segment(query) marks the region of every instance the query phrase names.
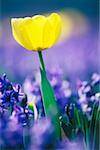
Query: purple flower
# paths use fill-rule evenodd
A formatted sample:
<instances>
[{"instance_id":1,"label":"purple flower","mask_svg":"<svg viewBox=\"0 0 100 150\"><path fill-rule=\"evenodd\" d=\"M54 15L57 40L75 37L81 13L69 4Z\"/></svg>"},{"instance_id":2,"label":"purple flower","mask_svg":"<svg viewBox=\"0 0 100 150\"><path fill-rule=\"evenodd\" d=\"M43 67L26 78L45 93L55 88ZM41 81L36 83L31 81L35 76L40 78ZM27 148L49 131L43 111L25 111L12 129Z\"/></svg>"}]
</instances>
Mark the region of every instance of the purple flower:
<instances>
[{"instance_id":1,"label":"purple flower","mask_svg":"<svg viewBox=\"0 0 100 150\"><path fill-rule=\"evenodd\" d=\"M0 115L0 138L1 144L0 142L0 147L4 149L21 149L23 146L23 140L22 135L23 137L22 129L19 123L18 122L16 117L11 117L7 114L3 114L3 115L4 116Z\"/></svg>"},{"instance_id":2,"label":"purple flower","mask_svg":"<svg viewBox=\"0 0 100 150\"><path fill-rule=\"evenodd\" d=\"M57 102L59 108L61 112L64 112L65 106L70 100L72 96L72 91L70 85L70 84L67 80L62 78L61 75L62 75L62 71L58 69L57 70L55 69L56 70L47 71L47 75L54 90L55 95ZM38 110L38 112L41 112L41 115L44 116L44 110L43 106L41 93L40 90L39 81L40 75L39 77L38 72L36 72L35 75L34 79L32 78L31 77L26 79L23 85L24 89L24 91L27 95L29 97L33 97L34 101L36 104L36 106Z\"/></svg>"},{"instance_id":3,"label":"purple flower","mask_svg":"<svg viewBox=\"0 0 100 150\"><path fill-rule=\"evenodd\" d=\"M7 90L12 90L13 89L12 85L8 80L6 77L5 73L2 78L0 76L0 92L2 93Z\"/></svg>"},{"instance_id":4,"label":"purple flower","mask_svg":"<svg viewBox=\"0 0 100 150\"><path fill-rule=\"evenodd\" d=\"M55 146L56 142L54 136L54 130L50 120L46 118L42 118L42 119L37 120L34 124L31 130L32 136L31 144L30 148L31 150L36 149L42 150L43 149L53 149Z\"/></svg>"}]
</instances>

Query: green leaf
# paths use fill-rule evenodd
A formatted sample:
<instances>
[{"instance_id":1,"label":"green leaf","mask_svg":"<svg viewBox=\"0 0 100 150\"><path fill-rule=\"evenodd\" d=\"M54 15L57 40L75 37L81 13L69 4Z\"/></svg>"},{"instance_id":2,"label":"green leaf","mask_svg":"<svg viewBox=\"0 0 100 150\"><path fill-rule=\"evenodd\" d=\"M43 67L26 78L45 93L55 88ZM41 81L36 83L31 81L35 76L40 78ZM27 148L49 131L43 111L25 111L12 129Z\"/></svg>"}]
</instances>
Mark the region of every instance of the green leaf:
<instances>
[{"instance_id":1,"label":"green leaf","mask_svg":"<svg viewBox=\"0 0 100 150\"><path fill-rule=\"evenodd\" d=\"M83 121L84 119L83 123L84 121L84 130L85 138L87 149L88 150L89 150L89 130L88 123L88 119L85 113L84 116Z\"/></svg>"},{"instance_id":2,"label":"green leaf","mask_svg":"<svg viewBox=\"0 0 100 150\"><path fill-rule=\"evenodd\" d=\"M68 114L62 114L62 116L60 116L59 120L60 118L60 122L62 122L66 125L70 124L69 123L69 119L67 115Z\"/></svg>"},{"instance_id":3,"label":"green leaf","mask_svg":"<svg viewBox=\"0 0 100 150\"><path fill-rule=\"evenodd\" d=\"M85 114L81 111L79 111L79 115L80 125L81 131L83 132L84 140L85 143L84 143L87 150L89 150L89 142L90 144L89 137L89 123L87 115Z\"/></svg>"},{"instance_id":4,"label":"green leaf","mask_svg":"<svg viewBox=\"0 0 100 150\"><path fill-rule=\"evenodd\" d=\"M38 112L35 104L33 103L35 102L31 103L33 102L29 103L28 102L28 107L32 112L33 110L34 116L34 120L37 120L38 116Z\"/></svg>"},{"instance_id":5,"label":"green leaf","mask_svg":"<svg viewBox=\"0 0 100 150\"><path fill-rule=\"evenodd\" d=\"M56 102L56 101L53 90L46 76L46 74L40 67L41 77L41 92L42 94L43 104L46 116L50 118L54 127L55 131L56 138L57 138L59 139L61 135L60 123L59 118L59 113L58 108Z\"/></svg>"},{"instance_id":6,"label":"green leaf","mask_svg":"<svg viewBox=\"0 0 100 150\"><path fill-rule=\"evenodd\" d=\"M72 141L74 137L73 132L73 128L71 124L70 123L66 124L65 121L62 120L61 125L65 134L70 141Z\"/></svg>"},{"instance_id":7,"label":"green leaf","mask_svg":"<svg viewBox=\"0 0 100 150\"><path fill-rule=\"evenodd\" d=\"M93 149L92 150L100 149L99 148L99 132L100 118L100 107L98 107L98 108L95 120L94 132L93 139L93 147L92 145Z\"/></svg>"},{"instance_id":8,"label":"green leaf","mask_svg":"<svg viewBox=\"0 0 100 150\"><path fill-rule=\"evenodd\" d=\"M74 122L77 128L80 128L81 125L79 116L79 112L77 108L76 107L75 105L74 107Z\"/></svg>"},{"instance_id":9,"label":"green leaf","mask_svg":"<svg viewBox=\"0 0 100 150\"><path fill-rule=\"evenodd\" d=\"M99 126L100 114L99 116L100 110L99 104L97 101L95 104L94 102L93 111L92 109L92 114L90 124L89 130L90 142L90 149L95 150L95 147L99 147L99 143L98 138L99 140L98 136L99 132Z\"/></svg>"}]
</instances>

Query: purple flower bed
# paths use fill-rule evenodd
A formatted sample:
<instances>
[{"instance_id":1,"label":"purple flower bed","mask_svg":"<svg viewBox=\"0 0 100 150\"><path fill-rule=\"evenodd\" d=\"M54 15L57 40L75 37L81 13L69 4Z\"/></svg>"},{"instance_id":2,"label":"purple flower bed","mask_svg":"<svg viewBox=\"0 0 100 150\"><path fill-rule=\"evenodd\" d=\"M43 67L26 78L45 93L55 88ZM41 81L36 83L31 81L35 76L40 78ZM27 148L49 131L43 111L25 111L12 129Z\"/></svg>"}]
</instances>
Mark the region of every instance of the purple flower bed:
<instances>
[{"instance_id":1,"label":"purple flower bed","mask_svg":"<svg viewBox=\"0 0 100 150\"><path fill-rule=\"evenodd\" d=\"M82 131L82 127L81 120L77 120L77 116L76 113L81 112L80 114L87 119L88 124L91 124L90 121L93 114L94 104L95 106L95 114L97 110L100 98L100 91L99 87L100 81L100 76L95 73L89 81L78 81L77 86L77 94L71 88L71 84L67 79L61 78L62 74L60 70L58 71L54 71L48 72L48 77L54 90L57 99L57 103L59 107L60 113L60 117L59 117L62 129L62 141L55 141L54 129L51 122L49 118L45 118L45 115L43 107L42 100L40 92L39 83L36 79L38 72L36 72L36 77L32 78L26 78L26 79L23 85L23 88L18 84L14 86L7 78L5 74L0 80L0 145L1 149L14 149L18 150L22 149L26 149L30 150L35 149L72 149L84 149L84 144L83 139L87 144L85 132ZM89 134L89 147L91 147L92 136L93 132L91 132L91 137ZM35 110L30 104L31 100L35 105ZM96 137L96 145L93 146L96 148L99 146L97 144L98 142ZM84 130L87 130L86 126ZM98 136L97 132L96 136ZM83 123L84 125L84 120Z\"/></svg>"}]
</instances>

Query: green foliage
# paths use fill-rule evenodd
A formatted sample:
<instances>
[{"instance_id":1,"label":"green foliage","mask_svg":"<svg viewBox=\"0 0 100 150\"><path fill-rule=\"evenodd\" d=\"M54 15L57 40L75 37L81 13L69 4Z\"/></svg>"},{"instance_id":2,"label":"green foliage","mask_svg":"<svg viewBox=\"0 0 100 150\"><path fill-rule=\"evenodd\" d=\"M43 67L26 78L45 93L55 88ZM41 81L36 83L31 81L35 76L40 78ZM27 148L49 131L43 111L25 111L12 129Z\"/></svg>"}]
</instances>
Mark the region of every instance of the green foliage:
<instances>
[{"instance_id":1,"label":"green foliage","mask_svg":"<svg viewBox=\"0 0 100 150\"><path fill-rule=\"evenodd\" d=\"M59 139L61 135L60 125L59 116L59 112L57 106L56 101L53 90L46 76L46 74L40 67L41 77L41 90L43 102L43 104L46 116L50 118L54 126L56 138Z\"/></svg>"},{"instance_id":2,"label":"green foliage","mask_svg":"<svg viewBox=\"0 0 100 150\"><path fill-rule=\"evenodd\" d=\"M83 134L82 135L81 140L83 140L83 144L86 150L99 150L99 130L100 110L99 103L97 102L95 103L94 103L92 112L90 118L88 117L86 113L82 112L82 110L78 109L74 104L73 107L74 105L73 109L74 109L73 111L74 113L71 119L70 118L68 113L66 113L66 115L67 117L62 116L60 122L61 120L61 124L64 131L67 137L70 141L72 141L78 138L80 135L79 133ZM85 146L84 144L85 142Z\"/></svg>"},{"instance_id":3,"label":"green foliage","mask_svg":"<svg viewBox=\"0 0 100 150\"><path fill-rule=\"evenodd\" d=\"M94 103L94 104L92 112L90 124L89 129L89 134L90 140L89 138L90 142L90 149L93 150L98 150L99 148L99 136L98 138L99 134L99 125L100 115L100 111L99 102L98 102Z\"/></svg>"}]
</instances>

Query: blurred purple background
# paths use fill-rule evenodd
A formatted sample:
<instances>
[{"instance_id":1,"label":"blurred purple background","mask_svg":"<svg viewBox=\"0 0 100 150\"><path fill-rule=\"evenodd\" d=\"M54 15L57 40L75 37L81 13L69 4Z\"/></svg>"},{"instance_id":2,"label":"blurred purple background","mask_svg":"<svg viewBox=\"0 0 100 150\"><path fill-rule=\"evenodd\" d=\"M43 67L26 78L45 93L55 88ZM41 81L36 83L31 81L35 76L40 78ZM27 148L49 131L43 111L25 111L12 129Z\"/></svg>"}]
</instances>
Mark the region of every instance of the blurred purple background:
<instances>
[{"instance_id":1,"label":"blurred purple background","mask_svg":"<svg viewBox=\"0 0 100 150\"><path fill-rule=\"evenodd\" d=\"M28 9L30 6L30 12L27 8L26 12L22 7L22 11L18 11L18 5L16 11L12 10L14 9L8 10L9 9L5 10L8 6L6 2L4 3L3 1L2 9L1 18L0 37L0 76L4 73L6 73L11 80L15 82L20 82L21 84L27 75L32 75L34 74L34 70L38 70L39 68L37 53L35 52L28 51L26 50L16 43L17 42L13 39L11 31L10 22L11 17L17 17L29 15L31 16L36 13L43 14L47 14L47 13L56 11L62 15L63 17L62 21L63 21L63 30L60 40L51 48L43 52L44 59L47 69L54 68L58 68L60 67L64 72L64 76L75 82L79 78L83 80L87 78L94 72L99 72L99 60L98 37L98 13L97 9L98 1L94 1L94 0L88 2L78 3L79 1L77 0L77 3L74 8L74 3L72 2L70 6L70 8L66 3L65 7L61 7L59 1L59 8L57 4L53 3L49 7L49 2L48 5L46 3L46 8L43 9L43 7L39 5L41 7L39 7L36 12L35 10L31 11L32 9L30 5L29 4ZM57 10L55 9L51 6L55 5L57 5ZM81 8L83 5L86 6L86 10L85 8L81 10ZM32 4L36 4L35 0ZM25 5L27 3L23 3L23 7ZM81 6L81 7L77 7L77 6ZM46 9L47 7L48 6L48 9Z\"/></svg>"}]
</instances>

